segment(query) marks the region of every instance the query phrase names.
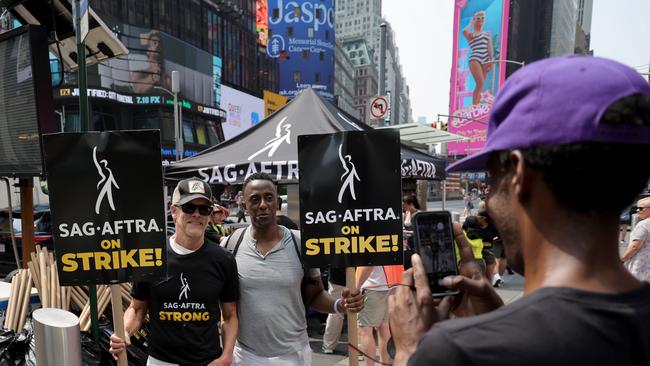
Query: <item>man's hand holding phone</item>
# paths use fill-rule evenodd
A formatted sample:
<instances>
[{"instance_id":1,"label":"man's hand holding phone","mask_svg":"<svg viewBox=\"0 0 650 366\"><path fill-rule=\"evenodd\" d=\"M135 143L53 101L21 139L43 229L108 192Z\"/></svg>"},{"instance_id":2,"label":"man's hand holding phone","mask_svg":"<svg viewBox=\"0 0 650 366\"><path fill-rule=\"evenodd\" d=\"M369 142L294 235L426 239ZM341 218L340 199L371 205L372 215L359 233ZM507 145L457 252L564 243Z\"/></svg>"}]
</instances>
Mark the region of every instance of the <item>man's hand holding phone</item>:
<instances>
[{"instance_id":1,"label":"man's hand holding phone","mask_svg":"<svg viewBox=\"0 0 650 366\"><path fill-rule=\"evenodd\" d=\"M454 221L453 226L453 234L458 245L461 258L460 269L460 275L446 277L443 281L443 285L449 288L461 291L460 295L453 297L448 296L440 300L435 300L432 295L421 257L415 253L412 257L413 268L405 271L402 277L402 286L398 286L396 292L389 297L390 327L396 350L394 365L406 365L409 357L414 352L421 337L435 322L449 318L450 314L460 317L476 315L491 311L503 305L502 300L484 276L473 256L470 244L465 237L459 224Z\"/></svg>"},{"instance_id":2,"label":"man's hand holding phone","mask_svg":"<svg viewBox=\"0 0 650 366\"><path fill-rule=\"evenodd\" d=\"M405 365L409 357L415 350L418 342L422 335L436 322L448 318L450 308L453 300L451 296L444 297L442 300L433 298L421 258L417 253L411 257L413 267L405 271L402 276L402 282L388 300L390 319L390 328L396 351L393 365Z\"/></svg>"}]
</instances>

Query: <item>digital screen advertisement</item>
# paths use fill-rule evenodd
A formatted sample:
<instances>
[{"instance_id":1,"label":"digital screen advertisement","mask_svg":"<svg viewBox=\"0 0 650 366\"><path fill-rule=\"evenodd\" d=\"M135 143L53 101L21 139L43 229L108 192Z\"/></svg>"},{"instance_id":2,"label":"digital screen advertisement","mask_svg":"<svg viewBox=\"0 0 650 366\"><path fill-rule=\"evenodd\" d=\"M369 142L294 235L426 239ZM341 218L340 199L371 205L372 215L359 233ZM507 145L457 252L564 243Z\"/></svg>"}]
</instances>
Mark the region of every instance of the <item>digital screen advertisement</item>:
<instances>
[{"instance_id":1,"label":"digital screen advertisement","mask_svg":"<svg viewBox=\"0 0 650 366\"><path fill-rule=\"evenodd\" d=\"M226 86L221 86L221 103L220 108L226 111L226 120L222 125L225 140L229 139L237 135L260 122L264 117L264 100Z\"/></svg>"}]
</instances>

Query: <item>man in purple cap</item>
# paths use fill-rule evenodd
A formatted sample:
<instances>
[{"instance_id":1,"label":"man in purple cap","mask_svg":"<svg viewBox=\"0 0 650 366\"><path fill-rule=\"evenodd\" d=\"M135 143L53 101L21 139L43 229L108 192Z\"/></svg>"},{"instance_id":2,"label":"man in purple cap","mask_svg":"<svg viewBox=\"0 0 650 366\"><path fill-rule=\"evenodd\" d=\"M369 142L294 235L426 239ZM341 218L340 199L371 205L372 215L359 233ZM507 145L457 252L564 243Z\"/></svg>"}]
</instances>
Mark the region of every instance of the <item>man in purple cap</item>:
<instances>
[{"instance_id":1,"label":"man in purple cap","mask_svg":"<svg viewBox=\"0 0 650 366\"><path fill-rule=\"evenodd\" d=\"M650 365L650 284L636 280L622 265L618 251L618 219L620 213L644 187L650 175L650 164L640 159L650 156L650 85L631 68L607 59L569 56L547 59L526 66L509 78L497 97L490 116L487 141L483 150L449 167L448 171L489 171L490 188L487 208L502 237L511 267L526 277L524 297L503 308L494 290L471 264L465 241L457 226L453 230L462 249L461 275L444 279L445 286L463 291L459 298L434 303L419 256L413 256L413 269L404 273L403 284L390 299L390 322L396 348L396 365ZM451 315L457 319L439 322Z\"/></svg>"}]
</instances>

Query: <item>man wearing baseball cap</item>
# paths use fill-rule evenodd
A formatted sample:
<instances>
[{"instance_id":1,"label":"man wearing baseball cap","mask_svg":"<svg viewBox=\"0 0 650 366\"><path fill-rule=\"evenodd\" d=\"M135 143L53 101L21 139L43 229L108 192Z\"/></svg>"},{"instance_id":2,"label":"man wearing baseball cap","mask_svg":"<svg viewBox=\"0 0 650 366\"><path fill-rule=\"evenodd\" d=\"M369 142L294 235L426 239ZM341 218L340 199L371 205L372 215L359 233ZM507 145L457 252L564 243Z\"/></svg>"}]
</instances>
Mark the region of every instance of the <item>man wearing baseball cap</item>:
<instances>
[{"instance_id":1,"label":"man wearing baseball cap","mask_svg":"<svg viewBox=\"0 0 650 366\"><path fill-rule=\"evenodd\" d=\"M601 58L568 56L547 59L527 65L509 78L496 98L489 120L487 143L482 151L450 166L447 171L488 171L490 187L487 208L502 237L510 266L525 277L524 297L502 308L497 293L470 263L471 255L462 236L456 237L462 249L461 276L443 279L445 286L462 290L462 295L454 300L447 298L434 305L419 255L413 258L413 269L406 272L396 294L390 298L390 320L397 353L394 365L649 365L650 359L650 283L637 281L623 266L618 253L618 220L620 213L644 187L650 175L650 164L645 160L650 154L650 85L634 70L617 62ZM451 314L458 318L441 322ZM453 234L462 235L456 226Z\"/></svg>"},{"instance_id":2,"label":"man wearing baseball cap","mask_svg":"<svg viewBox=\"0 0 650 366\"><path fill-rule=\"evenodd\" d=\"M150 319L148 347L149 351L148 365L160 366L181 365L230 365L238 329L237 302L239 298L239 285L236 263L232 255L219 246L207 243L204 239L204 233L213 211L211 190L208 184L198 179L192 178L179 182L172 195L171 213L175 223L175 234L168 239L167 252L167 278L155 283L133 283L132 301L124 315L125 330L127 334L122 337L112 334L110 341L110 351L115 357L130 344L128 337L140 328L147 313ZM222 329L223 333L220 341L218 322L223 317Z\"/></svg>"}]
</instances>

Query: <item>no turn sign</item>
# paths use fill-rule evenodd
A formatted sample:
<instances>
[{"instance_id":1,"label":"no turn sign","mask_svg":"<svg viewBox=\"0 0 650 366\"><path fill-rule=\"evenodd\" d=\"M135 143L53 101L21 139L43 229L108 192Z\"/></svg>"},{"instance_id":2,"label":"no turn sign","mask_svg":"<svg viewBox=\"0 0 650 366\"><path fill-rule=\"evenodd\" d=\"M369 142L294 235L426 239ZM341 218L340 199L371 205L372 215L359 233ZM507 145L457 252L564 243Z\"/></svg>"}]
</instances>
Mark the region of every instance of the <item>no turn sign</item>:
<instances>
[{"instance_id":1,"label":"no turn sign","mask_svg":"<svg viewBox=\"0 0 650 366\"><path fill-rule=\"evenodd\" d=\"M370 111L372 118L377 119L383 119L387 116L389 109L388 99L384 96L378 96L371 100Z\"/></svg>"}]
</instances>

